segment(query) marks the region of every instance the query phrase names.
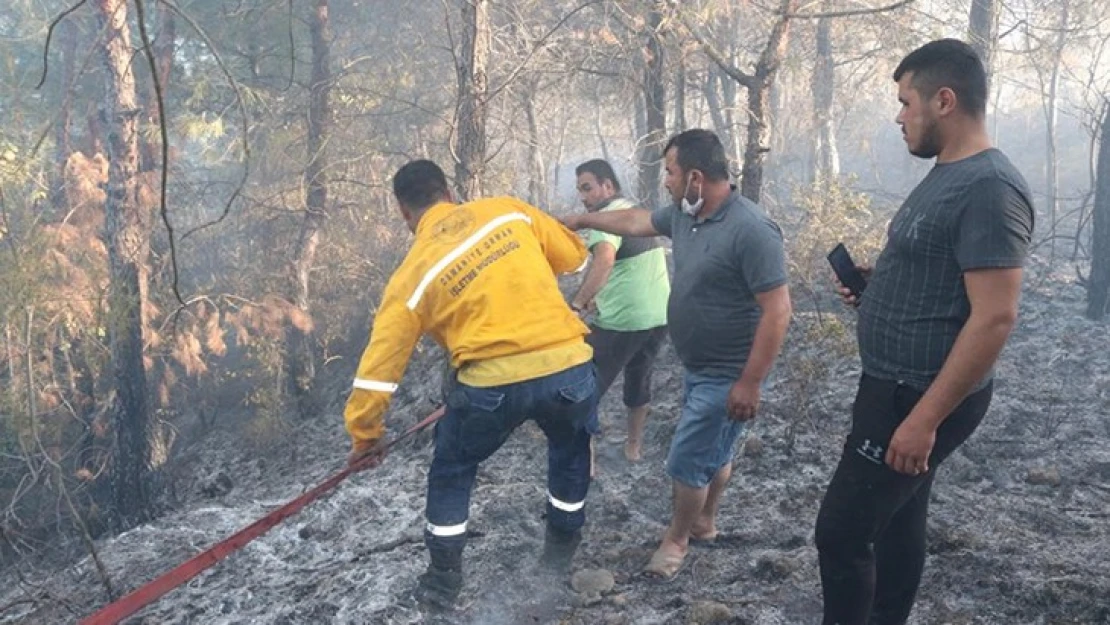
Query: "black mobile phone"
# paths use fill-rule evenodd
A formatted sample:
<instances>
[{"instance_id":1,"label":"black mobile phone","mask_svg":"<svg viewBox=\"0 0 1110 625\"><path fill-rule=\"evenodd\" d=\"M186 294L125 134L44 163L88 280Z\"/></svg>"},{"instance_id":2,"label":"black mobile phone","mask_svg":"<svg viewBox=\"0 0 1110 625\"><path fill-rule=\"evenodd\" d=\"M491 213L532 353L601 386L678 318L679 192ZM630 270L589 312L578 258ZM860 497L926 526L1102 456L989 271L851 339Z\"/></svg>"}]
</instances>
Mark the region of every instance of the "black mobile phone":
<instances>
[{"instance_id":1,"label":"black mobile phone","mask_svg":"<svg viewBox=\"0 0 1110 625\"><path fill-rule=\"evenodd\" d=\"M857 267L843 243L838 243L836 247L829 253L827 257L840 282L851 291L852 295L858 298L866 288L867 281Z\"/></svg>"}]
</instances>

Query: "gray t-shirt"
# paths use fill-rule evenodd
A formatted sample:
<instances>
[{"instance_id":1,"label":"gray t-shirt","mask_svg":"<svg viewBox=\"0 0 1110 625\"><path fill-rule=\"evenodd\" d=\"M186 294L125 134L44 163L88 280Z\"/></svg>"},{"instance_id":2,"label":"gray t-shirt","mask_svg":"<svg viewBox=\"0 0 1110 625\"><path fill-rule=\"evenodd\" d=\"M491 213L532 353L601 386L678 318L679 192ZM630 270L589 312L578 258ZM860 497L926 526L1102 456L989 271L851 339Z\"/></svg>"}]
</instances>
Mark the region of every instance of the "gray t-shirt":
<instances>
[{"instance_id":1,"label":"gray t-shirt","mask_svg":"<svg viewBox=\"0 0 1110 625\"><path fill-rule=\"evenodd\" d=\"M668 306L668 324L670 337L678 355L686 368L696 373L736 378L747 361L761 313L755 295L782 286L787 280L782 233L778 226L755 204L734 190L726 202L708 219L696 221L674 205L656 210L652 213L652 223L657 232L673 239L674 275Z\"/></svg>"},{"instance_id":2,"label":"gray t-shirt","mask_svg":"<svg viewBox=\"0 0 1110 625\"><path fill-rule=\"evenodd\" d=\"M1026 257L1035 221L1029 185L1001 151L990 149L959 161L936 165L906 199L889 224L887 244L878 259L860 303L857 334L864 373L886 380L897 380L924 391L939 372L971 311L962 273L973 269L1022 267ZM990 374L976 386L982 388L990 379Z\"/></svg>"}]
</instances>

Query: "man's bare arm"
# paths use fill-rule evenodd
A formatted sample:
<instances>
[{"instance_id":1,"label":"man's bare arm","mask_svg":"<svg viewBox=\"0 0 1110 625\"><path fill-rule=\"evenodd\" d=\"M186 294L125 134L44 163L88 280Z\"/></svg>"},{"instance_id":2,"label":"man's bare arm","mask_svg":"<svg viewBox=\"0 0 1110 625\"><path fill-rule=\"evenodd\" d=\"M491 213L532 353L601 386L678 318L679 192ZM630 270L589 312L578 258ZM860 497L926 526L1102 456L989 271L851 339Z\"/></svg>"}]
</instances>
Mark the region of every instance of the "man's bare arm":
<instances>
[{"instance_id":1,"label":"man's bare arm","mask_svg":"<svg viewBox=\"0 0 1110 625\"><path fill-rule=\"evenodd\" d=\"M780 352L792 316L792 306L787 285L783 285L756 295L756 299L761 309L761 316L757 326L750 353L741 375L742 379L758 385L765 380Z\"/></svg>"},{"instance_id":2,"label":"man's bare arm","mask_svg":"<svg viewBox=\"0 0 1110 625\"><path fill-rule=\"evenodd\" d=\"M615 263L616 255L616 250L612 244L606 241L602 241L593 246L591 251L592 259L590 266L581 286L572 301L572 306L578 309L585 309L605 285Z\"/></svg>"},{"instance_id":3,"label":"man's bare arm","mask_svg":"<svg viewBox=\"0 0 1110 625\"><path fill-rule=\"evenodd\" d=\"M563 225L572 230L578 230L588 228L622 236L630 236L637 237L654 236L659 234L652 224L652 211L640 208L627 209L570 215L562 218Z\"/></svg>"}]
</instances>

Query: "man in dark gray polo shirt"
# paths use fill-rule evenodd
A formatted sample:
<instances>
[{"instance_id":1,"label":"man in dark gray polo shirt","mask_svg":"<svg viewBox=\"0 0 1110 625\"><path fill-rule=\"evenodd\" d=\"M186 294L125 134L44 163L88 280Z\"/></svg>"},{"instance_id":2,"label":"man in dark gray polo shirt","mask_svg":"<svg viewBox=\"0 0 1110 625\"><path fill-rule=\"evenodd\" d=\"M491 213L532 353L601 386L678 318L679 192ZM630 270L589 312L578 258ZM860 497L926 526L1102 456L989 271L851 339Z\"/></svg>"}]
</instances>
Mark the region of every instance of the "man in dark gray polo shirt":
<instances>
[{"instance_id":1,"label":"man in dark gray polo shirt","mask_svg":"<svg viewBox=\"0 0 1110 625\"><path fill-rule=\"evenodd\" d=\"M717 536L716 517L721 495L730 477L735 445L758 409L761 386L779 353L791 314L781 230L758 206L740 195L730 183L724 148L716 135L706 130L688 130L673 137L665 148L666 186L675 204L658 210L630 209L564 217L564 223L572 229L591 228L624 236L666 235L672 239L675 271L667 312L669 335L685 370L685 394L682 412L668 454L667 469L673 480L673 514L668 530L646 569L649 573L671 578L681 567L690 540L712 540Z\"/></svg>"},{"instance_id":2,"label":"man in dark gray polo shirt","mask_svg":"<svg viewBox=\"0 0 1110 625\"><path fill-rule=\"evenodd\" d=\"M924 566L927 506L937 466L972 434L984 416L992 399L992 368L1016 320L1023 266L1032 234L1034 215L1028 185L1007 158L991 145L985 124L987 90L984 66L969 45L950 39L931 42L907 56L894 73L902 108L897 118L912 155L936 159L936 165L906 199L889 224L887 243L878 260L858 301L842 288L841 295L859 310L858 339L863 371L853 409L851 430L817 518L816 535L824 597L824 625L903 625L909 617Z\"/></svg>"}]
</instances>

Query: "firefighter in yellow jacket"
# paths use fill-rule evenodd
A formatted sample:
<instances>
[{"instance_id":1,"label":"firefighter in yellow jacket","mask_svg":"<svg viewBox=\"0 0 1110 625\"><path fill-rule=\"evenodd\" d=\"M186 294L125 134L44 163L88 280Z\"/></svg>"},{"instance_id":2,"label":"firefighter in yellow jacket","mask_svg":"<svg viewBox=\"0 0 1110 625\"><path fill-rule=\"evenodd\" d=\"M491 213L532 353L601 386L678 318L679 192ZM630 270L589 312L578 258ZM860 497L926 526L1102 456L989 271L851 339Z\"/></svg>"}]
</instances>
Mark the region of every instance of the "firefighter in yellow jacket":
<instances>
[{"instance_id":1,"label":"firefighter in yellow jacket","mask_svg":"<svg viewBox=\"0 0 1110 625\"><path fill-rule=\"evenodd\" d=\"M585 264L587 251L578 236L542 211L518 199L500 197L455 204L442 169L430 161L418 159L403 166L394 176L393 187L403 218L416 237L411 249L387 286L345 410L346 427L353 440L352 463L377 450L384 433L383 416L420 335L427 333L448 351L457 379L435 433L435 451L428 477L425 539L431 562L417 584L416 597L432 607L450 607L462 586L462 555L466 540L469 500L479 463L496 451L525 419L533 418L548 438L547 532L541 562L565 572L579 542L589 481L589 436L586 426L597 406L597 384L591 349L583 339L589 330L563 300L555 275L577 271Z\"/></svg>"}]
</instances>

